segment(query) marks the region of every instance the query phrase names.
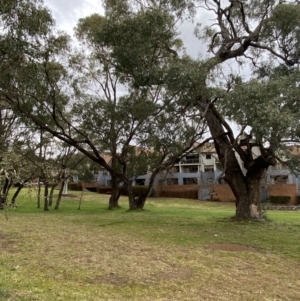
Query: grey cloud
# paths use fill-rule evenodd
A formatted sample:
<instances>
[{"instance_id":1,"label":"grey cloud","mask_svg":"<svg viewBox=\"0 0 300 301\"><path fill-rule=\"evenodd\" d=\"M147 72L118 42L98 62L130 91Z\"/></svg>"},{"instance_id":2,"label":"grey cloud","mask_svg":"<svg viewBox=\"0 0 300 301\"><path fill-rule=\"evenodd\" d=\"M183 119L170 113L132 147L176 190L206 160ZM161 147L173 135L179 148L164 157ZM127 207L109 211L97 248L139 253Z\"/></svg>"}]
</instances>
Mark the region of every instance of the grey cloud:
<instances>
[{"instance_id":1,"label":"grey cloud","mask_svg":"<svg viewBox=\"0 0 300 301\"><path fill-rule=\"evenodd\" d=\"M50 9L57 24L57 26L72 35L73 30L79 19L95 12L101 12L101 6L100 1L78 0L64 1L66 0L44 0L45 5Z\"/></svg>"}]
</instances>

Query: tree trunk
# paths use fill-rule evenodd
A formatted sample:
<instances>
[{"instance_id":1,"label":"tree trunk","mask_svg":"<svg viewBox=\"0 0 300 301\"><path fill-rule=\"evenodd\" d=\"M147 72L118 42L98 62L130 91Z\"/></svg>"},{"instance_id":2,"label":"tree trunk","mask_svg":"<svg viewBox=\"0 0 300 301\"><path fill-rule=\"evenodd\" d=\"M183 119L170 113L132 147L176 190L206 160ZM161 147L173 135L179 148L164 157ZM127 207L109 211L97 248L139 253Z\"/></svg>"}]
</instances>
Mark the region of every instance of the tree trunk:
<instances>
[{"instance_id":1,"label":"tree trunk","mask_svg":"<svg viewBox=\"0 0 300 301\"><path fill-rule=\"evenodd\" d=\"M49 186L47 182L45 183L44 194L44 211L49 211L48 202L48 195L49 191L48 187L49 189L48 185Z\"/></svg>"},{"instance_id":2,"label":"tree trunk","mask_svg":"<svg viewBox=\"0 0 300 301\"><path fill-rule=\"evenodd\" d=\"M147 191L139 196L136 200L135 199L137 209L143 209L146 202L149 197L150 196L153 189L154 181L156 177L160 170L161 169L156 169L156 170L152 172L149 182Z\"/></svg>"},{"instance_id":3,"label":"tree trunk","mask_svg":"<svg viewBox=\"0 0 300 301\"><path fill-rule=\"evenodd\" d=\"M54 209L54 210L58 210L59 208L62 196L62 194L64 186L64 181L62 181L58 196L56 202Z\"/></svg>"},{"instance_id":4,"label":"tree trunk","mask_svg":"<svg viewBox=\"0 0 300 301\"><path fill-rule=\"evenodd\" d=\"M5 203L6 203L4 195L0 194L0 210L3 210L5 207Z\"/></svg>"},{"instance_id":5,"label":"tree trunk","mask_svg":"<svg viewBox=\"0 0 300 301\"><path fill-rule=\"evenodd\" d=\"M38 188L37 203L37 208L40 208L41 200L41 190L40 179L38 179Z\"/></svg>"},{"instance_id":6,"label":"tree trunk","mask_svg":"<svg viewBox=\"0 0 300 301\"><path fill-rule=\"evenodd\" d=\"M0 192L0 208L1 210L5 208L5 206L7 203L7 199L9 190L12 186L13 182L11 179L7 178L6 177L5 182L2 192Z\"/></svg>"},{"instance_id":7,"label":"tree trunk","mask_svg":"<svg viewBox=\"0 0 300 301\"><path fill-rule=\"evenodd\" d=\"M116 209L120 208L119 203L119 199L121 194L121 190L118 185L118 179L116 176L112 175L111 182L112 189L111 194L109 201L109 207L107 208L111 209L109 210Z\"/></svg>"},{"instance_id":8,"label":"tree trunk","mask_svg":"<svg viewBox=\"0 0 300 301\"><path fill-rule=\"evenodd\" d=\"M52 184L49 195L49 207L51 207L53 202L53 198L54 190L57 184L55 183L56 184Z\"/></svg>"},{"instance_id":9,"label":"tree trunk","mask_svg":"<svg viewBox=\"0 0 300 301\"><path fill-rule=\"evenodd\" d=\"M11 201L11 206L14 207L15 205L16 200L20 192L24 186L23 182L21 185L21 182L14 194Z\"/></svg>"},{"instance_id":10,"label":"tree trunk","mask_svg":"<svg viewBox=\"0 0 300 301\"><path fill-rule=\"evenodd\" d=\"M132 192L132 187L131 182L128 186L127 184L127 190L129 205L129 209L132 210L142 210L144 206L146 199L145 197L135 197L133 191Z\"/></svg>"},{"instance_id":11,"label":"tree trunk","mask_svg":"<svg viewBox=\"0 0 300 301\"><path fill-rule=\"evenodd\" d=\"M84 183L82 183L82 189L80 198L78 208L79 211L81 209L81 205L83 196L83 194L85 187Z\"/></svg>"},{"instance_id":12,"label":"tree trunk","mask_svg":"<svg viewBox=\"0 0 300 301\"><path fill-rule=\"evenodd\" d=\"M211 109L209 108L206 113L205 117L208 123L209 128L214 140L214 144L220 161L224 169L225 177L226 182L229 184L236 199L236 212L235 217L240 218L261 218L260 193L260 185L262 176L264 172L269 164L261 167L255 165L255 168L249 169L246 175L243 174L241 167L233 150L233 145L225 131L221 121ZM252 209L253 205L257 206L257 211L255 215Z\"/></svg>"}]
</instances>

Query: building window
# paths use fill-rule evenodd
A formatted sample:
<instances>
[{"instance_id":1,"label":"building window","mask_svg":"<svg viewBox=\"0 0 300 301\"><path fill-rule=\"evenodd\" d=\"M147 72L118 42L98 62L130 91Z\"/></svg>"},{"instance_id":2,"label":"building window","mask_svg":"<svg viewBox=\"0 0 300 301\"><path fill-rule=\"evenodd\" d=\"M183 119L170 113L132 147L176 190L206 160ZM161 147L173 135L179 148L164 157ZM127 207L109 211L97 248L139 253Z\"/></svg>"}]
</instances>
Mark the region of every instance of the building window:
<instances>
[{"instance_id":1,"label":"building window","mask_svg":"<svg viewBox=\"0 0 300 301\"><path fill-rule=\"evenodd\" d=\"M212 155L211 157L211 154L206 154L206 158L207 160L211 159Z\"/></svg>"},{"instance_id":2,"label":"building window","mask_svg":"<svg viewBox=\"0 0 300 301\"><path fill-rule=\"evenodd\" d=\"M178 179L176 178L168 178L167 181L167 185L178 185Z\"/></svg>"},{"instance_id":3,"label":"building window","mask_svg":"<svg viewBox=\"0 0 300 301\"><path fill-rule=\"evenodd\" d=\"M184 169L184 172L189 173L197 173L198 171L198 166L191 166L193 167L188 167Z\"/></svg>"},{"instance_id":4,"label":"building window","mask_svg":"<svg viewBox=\"0 0 300 301\"><path fill-rule=\"evenodd\" d=\"M282 183L287 184L288 182L288 176L284 175L277 175L279 176L274 176L273 178L274 180L274 184L278 183Z\"/></svg>"},{"instance_id":5,"label":"building window","mask_svg":"<svg viewBox=\"0 0 300 301\"><path fill-rule=\"evenodd\" d=\"M212 165L205 165L204 168L204 172L214 172L214 166Z\"/></svg>"},{"instance_id":6,"label":"building window","mask_svg":"<svg viewBox=\"0 0 300 301\"><path fill-rule=\"evenodd\" d=\"M145 184L145 179L136 179L136 181L135 181L137 186L144 186Z\"/></svg>"},{"instance_id":7,"label":"building window","mask_svg":"<svg viewBox=\"0 0 300 301\"><path fill-rule=\"evenodd\" d=\"M198 182L197 178L183 178L183 184L185 185L189 185L198 184Z\"/></svg>"},{"instance_id":8,"label":"building window","mask_svg":"<svg viewBox=\"0 0 300 301\"><path fill-rule=\"evenodd\" d=\"M193 163L199 163L199 156L197 155L187 155L184 161L186 161L184 162L188 164Z\"/></svg>"}]
</instances>

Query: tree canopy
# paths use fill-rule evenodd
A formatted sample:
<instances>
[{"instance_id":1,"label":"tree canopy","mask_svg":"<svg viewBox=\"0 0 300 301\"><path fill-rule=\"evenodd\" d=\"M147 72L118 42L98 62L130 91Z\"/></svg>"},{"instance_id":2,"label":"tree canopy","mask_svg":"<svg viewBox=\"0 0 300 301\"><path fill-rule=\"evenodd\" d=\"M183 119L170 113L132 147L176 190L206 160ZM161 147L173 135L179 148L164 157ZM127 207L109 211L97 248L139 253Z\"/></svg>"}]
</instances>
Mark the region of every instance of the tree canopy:
<instances>
[{"instance_id":1,"label":"tree canopy","mask_svg":"<svg viewBox=\"0 0 300 301\"><path fill-rule=\"evenodd\" d=\"M176 0L172 1L140 1L104 0L105 16L94 14L79 21L75 31L78 39L83 45L79 53L71 50L68 36L54 31L52 15L37 1L20 1L17 6L13 6L14 1L6 1L1 12L2 42L4 51L1 55L1 101L51 134L71 145L106 169L129 188L132 177L138 173L136 168L149 168L150 164L140 165L151 156L146 152L138 152L142 161L132 147L132 143L144 149L152 149L156 152L160 168L173 163L192 146L192 142L204 136L206 124L214 141L217 153L224 170L226 180L235 195L237 207L236 217L251 218L251 205L256 204L260 210L260 183L268 167L275 164L279 151L289 143L298 143L299 130L297 105L299 100L299 79L300 6L295 2L286 3L274 0L223 1L217 0L187 1ZM196 59L187 55L179 35L179 23L188 18L193 19L197 10L207 10L212 21L205 20L206 26L197 25L195 32L201 44L206 43L208 54ZM250 79L240 79L235 69L230 75L223 64L231 61L254 68ZM252 128L251 134L255 145L261 153L254 158L251 144L241 144L241 137L247 126ZM110 151L114 159L110 166L100 154L106 150ZM239 124L241 132L236 134L228 122L227 117ZM246 169L246 174L239 163L238 156ZM34 22L29 21L34 16Z\"/></svg>"}]
</instances>

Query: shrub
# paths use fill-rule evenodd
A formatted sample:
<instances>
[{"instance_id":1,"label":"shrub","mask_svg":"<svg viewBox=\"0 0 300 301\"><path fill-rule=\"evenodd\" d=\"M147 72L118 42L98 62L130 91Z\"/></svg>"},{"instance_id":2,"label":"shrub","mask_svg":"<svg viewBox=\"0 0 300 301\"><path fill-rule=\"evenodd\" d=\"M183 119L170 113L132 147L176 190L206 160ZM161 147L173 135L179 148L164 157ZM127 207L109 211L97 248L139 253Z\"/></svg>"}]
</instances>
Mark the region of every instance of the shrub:
<instances>
[{"instance_id":1,"label":"shrub","mask_svg":"<svg viewBox=\"0 0 300 301\"><path fill-rule=\"evenodd\" d=\"M134 196L138 197L139 196L140 196L145 193L146 193L146 192L148 188L148 186L133 186L132 189ZM155 191L153 188L152 191L150 195L150 197L154 197L155 195ZM127 191L123 190L122 190L121 194L123 195L127 195Z\"/></svg>"},{"instance_id":2,"label":"shrub","mask_svg":"<svg viewBox=\"0 0 300 301\"><path fill-rule=\"evenodd\" d=\"M145 193L148 188L148 186L133 186L132 189L134 196L139 196L144 193ZM111 192L112 188L110 187L105 186L103 187L97 187L97 192L103 194L111 194ZM121 195L126 196L127 196L127 192L125 188L119 187L119 188L121 191ZM150 197L154 197L156 194L156 192L153 188Z\"/></svg>"},{"instance_id":3,"label":"shrub","mask_svg":"<svg viewBox=\"0 0 300 301\"><path fill-rule=\"evenodd\" d=\"M198 189L190 188L192 189L175 190L171 190L163 189L159 190L159 197L166 197L179 198L194 199L198 199Z\"/></svg>"},{"instance_id":4,"label":"shrub","mask_svg":"<svg viewBox=\"0 0 300 301\"><path fill-rule=\"evenodd\" d=\"M68 189L71 190L76 191L80 191L82 190L82 186L81 183L75 182L72 182L68 183Z\"/></svg>"},{"instance_id":5,"label":"shrub","mask_svg":"<svg viewBox=\"0 0 300 301\"><path fill-rule=\"evenodd\" d=\"M270 196L270 201L271 203L280 204L286 204L290 203L291 199L291 197L289 196Z\"/></svg>"},{"instance_id":6,"label":"shrub","mask_svg":"<svg viewBox=\"0 0 300 301\"><path fill-rule=\"evenodd\" d=\"M111 192L112 188L107 186L102 186L104 187L97 187L97 192L101 194L111 194Z\"/></svg>"},{"instance_id":7,"label":"shrub","mask_svg":"<svg viewBox=\"0 0 300 301\"><path fill-rule=\"evenodd\" d=\"M96 187L85 187L85 189L91 192L98 192L98 188Z\"/></svg>"}]
</instances>

